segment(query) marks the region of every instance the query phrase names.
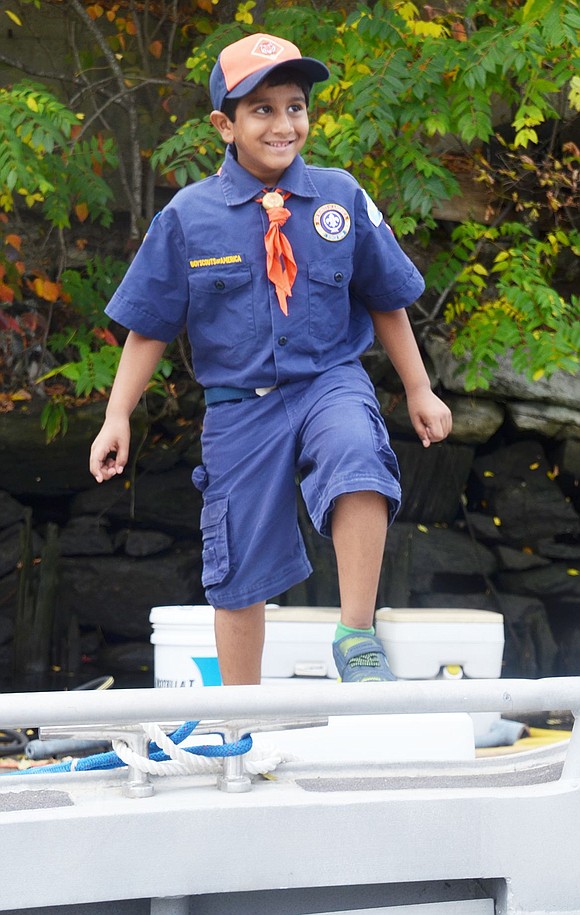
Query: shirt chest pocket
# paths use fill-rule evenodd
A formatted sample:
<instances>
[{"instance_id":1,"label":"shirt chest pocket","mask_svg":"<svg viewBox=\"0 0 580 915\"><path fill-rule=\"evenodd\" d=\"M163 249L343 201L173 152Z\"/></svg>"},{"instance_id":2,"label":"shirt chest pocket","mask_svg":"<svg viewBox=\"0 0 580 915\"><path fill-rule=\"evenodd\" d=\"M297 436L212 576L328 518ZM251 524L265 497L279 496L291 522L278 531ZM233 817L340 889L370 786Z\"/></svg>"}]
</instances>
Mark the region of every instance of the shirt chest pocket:
<instances>
[{"instance_id":1,"label":"shirt chest pocket","mask_svg":"<svg viewBox=\"0 0 580 915\"><path fill-rule=\"evenodd\" d=\"M335 258L331 261L308 264L309 331L314 337L326 341L337 341L345 338L348 330L350 311L349 285L352 274L352 264L350 258Z\"/></svg>"},{"instance_id":2,"label":"shirt chest pocket","mask_svg":"<svg viewBox=\"0 0 580 915\"><path fill-rule=\"evenodd\" d=\"M243 265L230 266L225 265L191 267L189 278L189 289L190 311L195 320L196 331L209 340L218 343L223 343L225 338L234 338L238 342L256 336L252 275L249 266Z\"/></svg>"}]
</instances>

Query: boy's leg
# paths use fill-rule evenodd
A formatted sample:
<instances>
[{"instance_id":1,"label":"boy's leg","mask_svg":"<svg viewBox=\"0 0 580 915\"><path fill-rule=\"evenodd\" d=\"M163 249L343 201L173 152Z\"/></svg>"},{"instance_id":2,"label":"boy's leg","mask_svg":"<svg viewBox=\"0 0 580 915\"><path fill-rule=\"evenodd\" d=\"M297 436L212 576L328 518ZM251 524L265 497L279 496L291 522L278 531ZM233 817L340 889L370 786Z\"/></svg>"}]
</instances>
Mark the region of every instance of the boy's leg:
<instances>
[{"instance_id":1,"label":"boy's leg","mask_svg":"<svg viewBox=\"0 0 580 915\"><path fill-rule=\"evenodd\" d=\"M215 608L215 634L221 675L224 685L247 685L260 684L261 674L261 664L264 640L265 622L265 602L260 602L241 609L231 610Z\"/></svg>"},{"instance_id":2,"label":"boy's leg","mask_svg":"<svg viewBox=\"0 0 580 915\"><path fill-rule=\"evenodd\" d=\"M352 682L386 681L395 679L390 670L382 645L373 632L374 612L388 524L388 507L386 497L376 491L358 491L343 494L336 499L331 521L331 531L337 562L341 607L341 623L337 628L333 652L340 679Z\"/></svg>"},{"instance_id":3,"label":"boy's leg","mask_svg":"<svg viewBox=\"0 0 580 915\"><path fill-rule=\"evenodd\" d=\"M368 491L344 493L338 497L332 514L331 531L337 562L341 607L341 622L346 627L363 630L372 627L378 586L386 539L388 519L387 500L381 493Z\"/></svg>"},{"instance_id":4,"label":"boy's leg","mask_svg":"<svg viewBox=\"0 0 580 915\"><path fill-rule=\"evenodd\" d=\"M393 680L382 644L374 635L373 620L388 523L396 514L400 501L400 492L398 467L370 380L359 365L341 366L341 372L328 372L313 384L301 430L300 472L302 490L311 519L319 533L332 536L337 560L341 606L341 623L337 628L333 652L340 678L347 681Z\"/></svg>"}]
</instances>

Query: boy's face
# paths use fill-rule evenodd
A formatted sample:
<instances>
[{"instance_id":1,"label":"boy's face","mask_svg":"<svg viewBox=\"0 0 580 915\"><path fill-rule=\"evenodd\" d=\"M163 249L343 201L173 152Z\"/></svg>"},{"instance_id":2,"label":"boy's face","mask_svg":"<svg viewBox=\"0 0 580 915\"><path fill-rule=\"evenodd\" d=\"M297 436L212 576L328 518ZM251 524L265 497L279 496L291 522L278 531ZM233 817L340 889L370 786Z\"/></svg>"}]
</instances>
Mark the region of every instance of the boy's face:
<instances>
[{"instance_id":1,"label":"boy's face","mask_svg":"<svg viewBox=\"0 0 580 915\"><path fill-rule=\"evenodd\" d=\"M262 83L251 93L241 99L238 103L234 123L223 112L213 111L210 117L212 123L220 133L225 143L235 143L239 163L268 187L276 185L280 177L302 149L308 135L309 125L306 101L303 91L297 85L291 84L272 87Z\"/></svg>"}]
</instances>

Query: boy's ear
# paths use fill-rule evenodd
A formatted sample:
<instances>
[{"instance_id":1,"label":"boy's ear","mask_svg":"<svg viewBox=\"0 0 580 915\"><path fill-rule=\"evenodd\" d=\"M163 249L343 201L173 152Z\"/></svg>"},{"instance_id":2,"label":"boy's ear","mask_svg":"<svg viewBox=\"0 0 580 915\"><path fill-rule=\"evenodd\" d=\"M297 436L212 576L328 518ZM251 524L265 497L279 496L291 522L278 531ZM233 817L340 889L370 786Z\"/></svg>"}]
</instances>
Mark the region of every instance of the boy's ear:
<instances>
[{"instance_id":1,"label":"boy's ear","mask_svg":"<svg viewBox=\"0 0 580 915\"><path fill-rule=\"evenodd\" d=\"M234 132L232 123L229 119L226 114L217 110L213 110L210 115L210 122L217 130L226 144L233 143L234 141Z\"/></svg>"}]
</instances>

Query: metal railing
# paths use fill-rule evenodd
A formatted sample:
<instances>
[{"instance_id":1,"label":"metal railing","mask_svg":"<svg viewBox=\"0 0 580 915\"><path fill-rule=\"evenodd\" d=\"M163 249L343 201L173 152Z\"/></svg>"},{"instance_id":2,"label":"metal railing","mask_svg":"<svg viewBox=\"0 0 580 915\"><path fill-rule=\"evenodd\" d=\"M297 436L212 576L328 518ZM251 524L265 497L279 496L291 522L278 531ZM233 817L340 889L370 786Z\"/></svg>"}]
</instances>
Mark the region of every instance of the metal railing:
<instances>
[{"instance_id":1,"label":"metal railing","mask_svg":"<svg viewBox=\"0 0 580 915\"><path fill-rule=\"evenodd\" d=\"M399 681L392 683L341 684L304 683L294 690L286 684L253 686L52 692L0 694L0 728L32 727L47 728L51 737L58 733L69 736L86 735L87 731L104 735L121 730L127 735L142 722L174 722L189 721L212 722L212 732L225 734L230 741L253 731L313 725L331 716L497 712L511 716L558 710L571 712L575 719L561 777L567 780L580 779L580 677L569 678L437 681ZM243 757L226 758L220 788L231 791L248 790L249 782L243 771ZM134 793L140 796L151 792L145 789Z\"/></svg>"}]
</instances>

